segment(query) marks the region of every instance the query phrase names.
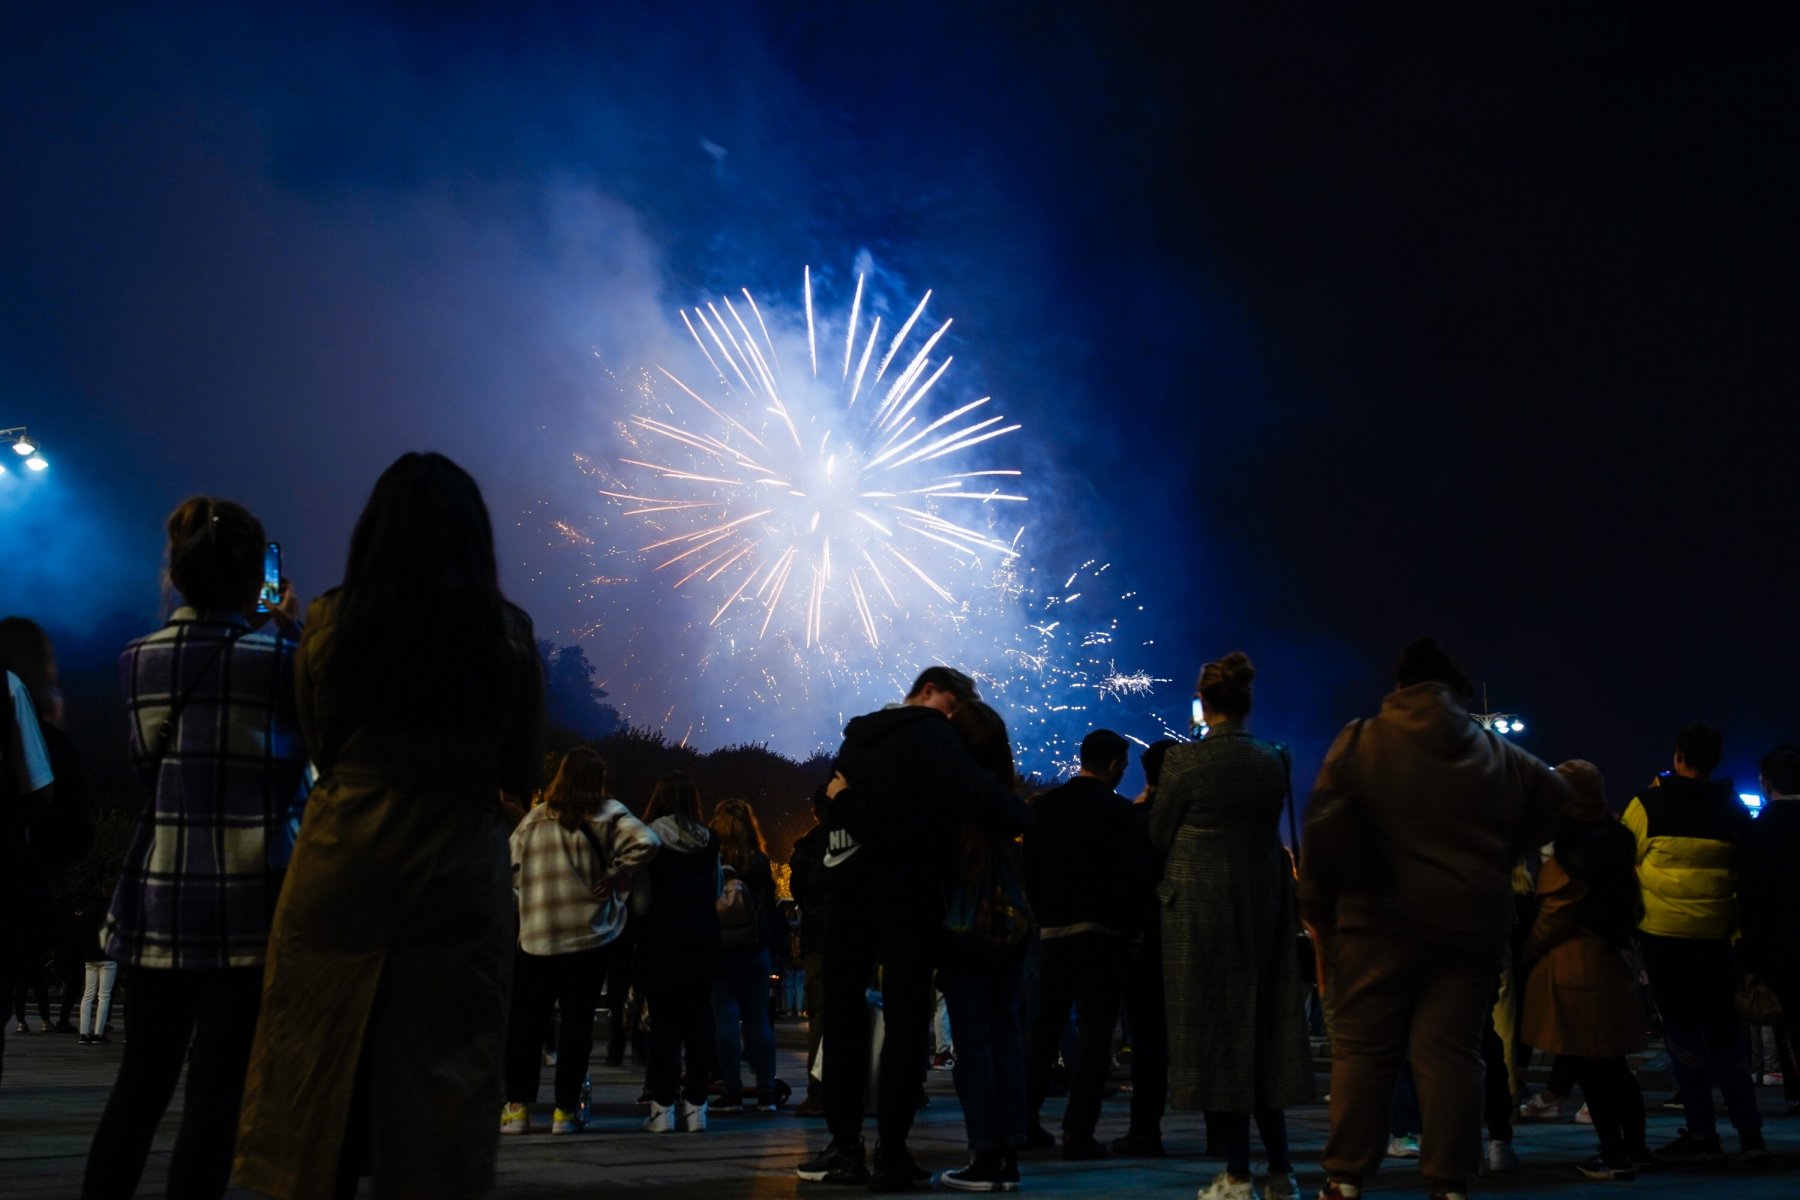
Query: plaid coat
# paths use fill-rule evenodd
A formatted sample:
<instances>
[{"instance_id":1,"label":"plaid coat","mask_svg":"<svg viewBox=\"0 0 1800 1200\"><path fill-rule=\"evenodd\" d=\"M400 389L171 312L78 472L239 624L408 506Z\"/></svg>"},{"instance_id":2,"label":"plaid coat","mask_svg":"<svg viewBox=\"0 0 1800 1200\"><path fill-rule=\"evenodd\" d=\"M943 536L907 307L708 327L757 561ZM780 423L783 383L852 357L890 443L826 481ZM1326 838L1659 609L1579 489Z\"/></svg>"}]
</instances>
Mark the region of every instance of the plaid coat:
<instances>
[{"instance_id":1,"label":"plaid coat","mask_svg":"<svg viewBox=\"0 0 1800 1200\"><path fill-rule=\"evenodd\" d=\"M273 913L299 820L306 760L296 705L293 641L266 630L250 633L242 615L206 613L182 606L163 629L128 644L119 666L130 715L130 759L152 792L120 869L106 928L110 955L122 963L163 968L206 969L263 965ZM184 691L188 698L171 730L160 763L153 761L163 723Z\"/></svg>"},{"instance_id":2,"label":"plaid coat","mask_svg":"<svg viewBox=\"0 0 1800 1200\"><path fill-rule=\"evenodd\" d=\"M1306 994L1295 948L1299 932L1292 875L1277 832L1287 791L1286 751L1248 734L1239 724L1216 727L1202 742L1173 747L1166 756L1150 817L1153 841L1169 858L1158 888L1169 1048L1170 1103L1177 1108L1240 1112L1304 1103L1313 1097L1312 1059L1302 1016Z\"/></svg>"}]
</instances>

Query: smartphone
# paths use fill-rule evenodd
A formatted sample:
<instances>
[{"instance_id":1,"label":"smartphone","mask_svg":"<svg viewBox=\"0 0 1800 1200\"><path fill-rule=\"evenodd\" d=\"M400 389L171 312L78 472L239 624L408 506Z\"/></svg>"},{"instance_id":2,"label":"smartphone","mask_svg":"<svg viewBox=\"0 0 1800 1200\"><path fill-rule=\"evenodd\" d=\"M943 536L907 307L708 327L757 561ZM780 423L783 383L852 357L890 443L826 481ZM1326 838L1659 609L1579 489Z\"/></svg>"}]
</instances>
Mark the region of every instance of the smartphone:
<instances>
[{"instance_id":1,"label":"smartphone","mask_svg":"<svg viewBox=\"0 0 1800 1200\"><path fill-rule=\"evenodd\" d=\"M1202 727L1205 723L1205 715L1201 698L1197 696L1192 699L1192 712L1191 721L1194 728Z\"/></svg>"},{"instance_id":2,"label":"smartphone","mask_svg":"<svg viewBox=\"0 0 1800 1200\"><path fill-rule=\"evenodd\" d=\"M263 581L257 608L258 613L268 613L280 603L282 584L282 571L280 543L272 541L266 544L264 562Z\"/></svg>"}]
</instances>

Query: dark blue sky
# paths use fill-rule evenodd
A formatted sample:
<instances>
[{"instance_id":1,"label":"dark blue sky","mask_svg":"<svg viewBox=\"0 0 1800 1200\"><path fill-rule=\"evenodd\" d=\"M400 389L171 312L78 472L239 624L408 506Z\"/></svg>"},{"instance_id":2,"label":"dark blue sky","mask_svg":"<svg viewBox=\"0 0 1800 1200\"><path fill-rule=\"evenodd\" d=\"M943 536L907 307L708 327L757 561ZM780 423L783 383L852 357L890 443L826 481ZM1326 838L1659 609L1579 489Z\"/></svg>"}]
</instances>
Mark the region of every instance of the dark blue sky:
<instances>
[{"instance_id":1,"label":"dark blue sky","mask_svg":"<svg viewBox=\"0 0 1800 1200\"><path fill-rule=\"evenodd\" d=\"M590 626L603 600L574 589L581 566L544 534L545 516L589 514L567 452L600 446L616 396L602 376L681 357L675 309L737 287L793 298L801 263L846 291L859 254L901 299L937 289L968 394L994 394L1023 423L1038 558L1048 569L1097 554L1145 597L1146 666L1175 680L1162 699L1177 715L1198 662L1241 646L1263 665L1259 725L1312 761L1339 722L1375 703L1396 650L1414 632L1438 632L1503 706L1528 713L1539 753L1595 757L1622 792L1663 764L1674 727L1699 718L1722 725L1738 775L1772 741L1800 736L1793 616L1795 331L1796 45L1792 29L1733 27L1724 18L1593 5L1549 17L1250 6L778 5L220 6L168 11L18 3L0 12L0 198L5 228L0 425L28 423L57 462L36 496L0 497L0 609L28 609L69 627L153 606L160 516L195 490L240 497L262 515L307 594L333 584L355 512L379 468L404 448L443 448L481 478L502 530L508 586L553 638ZM605 629L588 644L616 692L625 652Z\"/></svg>"}]
</instances>

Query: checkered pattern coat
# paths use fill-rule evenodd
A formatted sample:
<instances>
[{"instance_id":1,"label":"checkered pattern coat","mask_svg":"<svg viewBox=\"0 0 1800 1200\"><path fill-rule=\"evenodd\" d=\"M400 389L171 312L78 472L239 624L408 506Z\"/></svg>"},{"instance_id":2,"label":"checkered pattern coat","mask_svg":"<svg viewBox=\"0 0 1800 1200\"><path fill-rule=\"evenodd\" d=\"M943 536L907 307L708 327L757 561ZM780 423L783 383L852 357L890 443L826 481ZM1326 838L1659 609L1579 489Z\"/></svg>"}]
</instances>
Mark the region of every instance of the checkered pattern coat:
<instances>
[{"instance_id":1,"label":"checkered pattern coat","mask_svg":"<svg viewBox=\"0 0 1800 1200\"><path fill-rule=\"evenodd\" d=\"M1298 927L1292 874L1278 836L1287 790L1288 765L1283 750L1229 724L1215 728L1202 742L1172 748L1165 759L1151 815L1152 838L1169 859L1158 889L1169 1046L1170 1103L1177 1108L1239 1112L1301 1104L1313 1097L1312 1060L1303 1017L1306 992L1298 970Z\"/></svg>"},{"instance_id":2,"label":"checkered pattern coat","mask_svg":"<svg viewBox=\"0 0 1800 1200\"><path fill-rule=\"evenodd\" d=\"M108 952L121 963L191 970L262 965L272 916L299 823L306 758L298 721L294 681L295 643L267 629L252 633L240 615L205 613L183 606L163 629L128 644L119 665L130 718L130 752L134 766L152 791L122 865L106 927ZM186 705L174 723L160 766L151 763L162 725L177 697L192 684Z\"/></svg>"},{"instance_id":3,"label":"checkered pattern coat","mask_svg":"<svg viewBox=\"0 0 1800 1200\"><path fill-rule=\"evenodd\" d=\"M514 886L519 899L519 947L529 955L576 954L610 944L623 932L628 912L623 892L616 890L604 900L595 899L593 888L603 878L619 884L651 861L661 844L654 833L615 799L607 799L586 823L608 860L597 861L592 845L580 828L566 829L544 804L531 810L512 833L510 841Z\"/></svg>"}]
</instances>

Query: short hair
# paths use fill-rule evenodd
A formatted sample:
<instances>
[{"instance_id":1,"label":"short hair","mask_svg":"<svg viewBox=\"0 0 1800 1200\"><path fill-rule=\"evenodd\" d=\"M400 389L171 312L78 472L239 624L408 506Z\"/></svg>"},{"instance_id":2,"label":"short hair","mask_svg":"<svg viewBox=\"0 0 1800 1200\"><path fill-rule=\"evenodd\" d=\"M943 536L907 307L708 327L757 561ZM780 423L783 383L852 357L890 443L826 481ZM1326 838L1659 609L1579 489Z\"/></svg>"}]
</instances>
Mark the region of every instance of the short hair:
<instances>
[{"instance_id":1,"label":"short hair","mask_svg":"<svg viewBox=\"0 0 1800 1200\"><path fill-rule=\"evenodd\" d=\"M1151 786L1158 786L1164 757L1170 748L1179 744L1175 739L1165 738L1154 742L1144 749L1140 757L1140 762L1146 783Z\"/></svg>"},{"instance_id":2,"label":"short hair","mask_svg":"<svg viewBox=\"0 0 1800 1200\"><path fill-rule=\"evenodd\" d=\"M1083 770L1096 771L1111 767L1115 763L1125 761L1128 757L1128 746L1124 738L1116 732L1106 729L1095 729L1083 738L1080 748L1080 765Z\"/></svg>"},{"instance_id":3,"label":"short hair","mask_svg":"<svg viewBox=\"0 0 1800 1200\"><path fill-rule=\"evenodd\" d=\"M1722 761L1723 737L1720 731L1704 724L1695 723L1683 727L1678 733L1676 739L1676 750L1688 768L1704 775L1710 774Z\"/></svg>"},{"instance_id":4,"label":"short hair","mask_svg":"<svg viewBox=\"0 0 1800 1200\"><path fill-rule=\"evenodd\" d=\"M1248 714L1252 706L1253 683L1255 670L1247 655L1240 651L1234 651L1219 660L1206 663L1200 673L1197 690L1208 710L1239 718Z\"/></svg>"},{"instance_id":5,"label":"short hair","mask_svg":"<svg viewBox=\"0 0 1800 1200\"><path fill-rule=\"evenodd\" d=\"M1395 683L1401 687L1409 687L1420 683L1433 682L1446 685L1461 698L1465 700L1473 694L1473 685L1461 667L1439 644L1434 637L1421 637L1416 639L1403 650L1394 672Z\"/></svg>"},{"instance_id":6,"label":"short hair","mask_svg":"<svg viewBox=\"0 0 1800 1200\"><path fill-rule=\"evenodd\" d=\"M906 695L908 699L918 695L928 685L951 694L960 703L980 698L974 682L967 674L944 665L933 665L921 672Z\"/></svg>"},{"instance_id":7,"label":"short hair","mask_svg":"<svg viewBox=\"0 0 1800 1200\"><path fill-rule=\"evenodd\" d=\"M1760 761L1759 768L1763 784L1770 792L1788 796L1800 794L1800 745L1785 743L1775 748Z\"/></svg>"},{"instance_id":8,"label":"short hair","mask_svg":"<svg viewBox=\"0 0 1800 1200\"><path fill-rule=\"evenodd\" d=\"M246 509L237 503L208 496L193 496L179 505L167 519L169 581L190 605L200 609L235 610L245 605L255 594L262 580L265 545L263 525Z\"/></svg>"}]
</instances>

